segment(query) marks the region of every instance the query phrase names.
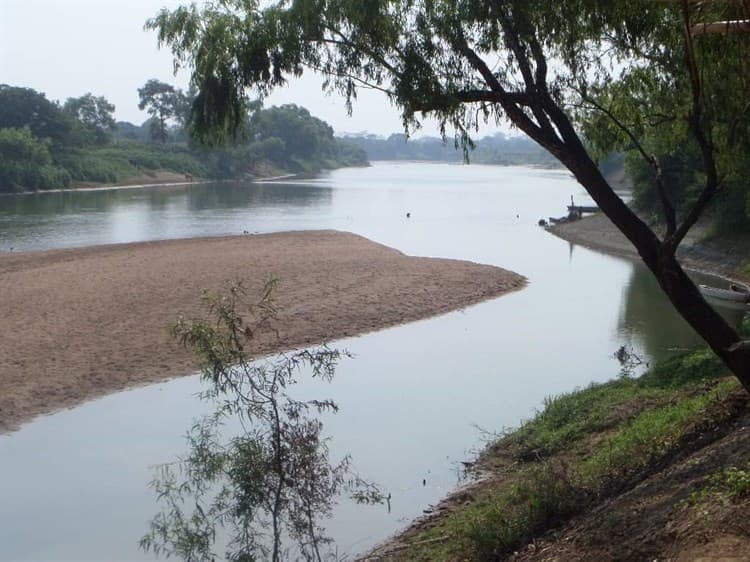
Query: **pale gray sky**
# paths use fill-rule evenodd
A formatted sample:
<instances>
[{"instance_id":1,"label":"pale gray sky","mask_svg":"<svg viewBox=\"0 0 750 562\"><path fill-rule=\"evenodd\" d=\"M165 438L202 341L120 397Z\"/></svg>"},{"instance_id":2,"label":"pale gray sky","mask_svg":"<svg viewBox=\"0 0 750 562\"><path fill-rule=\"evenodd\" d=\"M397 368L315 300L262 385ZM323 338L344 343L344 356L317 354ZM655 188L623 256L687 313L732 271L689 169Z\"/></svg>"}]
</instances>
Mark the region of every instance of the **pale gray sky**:
<instances>
[{"instance_id":1,"label":"pale gray sky","mask_svg":"<svg viewBox=\"0 0 750 562\"><path fill-rule=\"evenodd\" d=\"M0 83L33 88L46 94L48 99L61 101L90 92L105 97L116 106L116 118L140 124L147 116L137 109L137 90L151 77L183 88L187 86L188 77L185 73L174 77L171 54L167 49L158 50L155 33L143 31L143 24L163 7L171 9L190 0L0 0ZM266 101L266 105L294 103L307 107L312 113L331 124L338 133L367 131L382 135L402 131L398 112L379 92L361 91L352 117L347 117L342 98L324 95L320 89L320 78L307 76L292 86L278 91ZM435 124L426 123L422 134L437 134ZM481 134L494 132L494 128L488 127Z\"/></svg>"}]
</instances>

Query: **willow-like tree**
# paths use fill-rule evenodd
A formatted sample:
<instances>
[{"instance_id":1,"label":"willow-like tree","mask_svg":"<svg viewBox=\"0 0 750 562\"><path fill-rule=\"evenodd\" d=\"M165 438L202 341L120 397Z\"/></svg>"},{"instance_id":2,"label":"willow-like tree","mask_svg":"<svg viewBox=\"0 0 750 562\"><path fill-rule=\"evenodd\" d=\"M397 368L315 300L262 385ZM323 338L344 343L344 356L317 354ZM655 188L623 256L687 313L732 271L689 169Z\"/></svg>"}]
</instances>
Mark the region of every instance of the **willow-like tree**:
<instances>
[{"instance_id":1,"label":"willow-like tree","mask_svg":"<svg viewBox=\"0 0 750 562\"><path fill-rule=\"evenodd\" d=\"M750 345L708 305L676 259L677 248L722 187L721 149L732 146L731 135L748 136L747 63L740 50L750 34L713 34L693 37L689 28L699 21L743 18L744 2L696 3L686 0L603 2L599 0L364 0L291 0L263 6L253 0L225 0L161 11L146 27L157 30L160 43L170 45L177 65L189 67L199 92L193 106L191 130L208 143L218 141L241 128L249 96L263 96L309 69L326 75L325 88L343 94L350 109L359 87L380 89L402 113L405 128L417 127L422 116L435 116L444 128L453 126L458 140L468 143L468 134L488 121L506 120L529 136L566 166L609 218L633 244L677 310L750 391ZM622 201L597 168L595 149L617 140L640 153L650 163L664 218L665 228L651 228ZM686 131L700 156L701 191L692 206L678 213L661 178L659 162L638 139L655 126Z\"/></svg>"}]
</instances>

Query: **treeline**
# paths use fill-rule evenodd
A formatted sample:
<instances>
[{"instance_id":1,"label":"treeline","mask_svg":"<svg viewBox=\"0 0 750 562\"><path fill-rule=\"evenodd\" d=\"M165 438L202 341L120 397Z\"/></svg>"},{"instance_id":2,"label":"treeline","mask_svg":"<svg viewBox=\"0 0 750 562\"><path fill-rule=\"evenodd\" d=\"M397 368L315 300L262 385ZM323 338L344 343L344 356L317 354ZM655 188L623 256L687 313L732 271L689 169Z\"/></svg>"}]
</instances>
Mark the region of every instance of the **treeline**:
<instances>
[{"instance_id":1,"label":"treeline","mask_svg":"<svg viewBox=\"0 0 750 562\"><path fill-rule=\"evenodd\" d=\"M441 138L431 137L409 139L403 134L393 134L386 138L373 135L349 136L345 138L365 150L369 160L410 160L456 162L462 161L464 157L463 150L450 141L444 142ZM475 147L468 152L470 162L482 164L511 165L560 166L557 161L527 137L507 136L499 133L475 141Z\"/></svg>"},{"instance_id":2,"label":"treeline","mask_svg":"<svg viewBox=\"0 0 750 562\"><path fill-rule=\"evenodd\" d=\"M186 130L193 94L152 79L139 89L140 107L151 115L142 125L114 121L115 107L104 98L88 94L60 103L48 100L44 94L28 88L0 85L0 193L73 187L82 185L120 183L136 177L146 180L157 172L164 171L211 179L229 179L287 172L312 172L344 166L367 164L364 150L349 142L335 138L331 127L300 106L290 105L265 109L257 105L250 108L241 131L222 148L207 148L189 140Z\"/></svg>"}]
</instances>

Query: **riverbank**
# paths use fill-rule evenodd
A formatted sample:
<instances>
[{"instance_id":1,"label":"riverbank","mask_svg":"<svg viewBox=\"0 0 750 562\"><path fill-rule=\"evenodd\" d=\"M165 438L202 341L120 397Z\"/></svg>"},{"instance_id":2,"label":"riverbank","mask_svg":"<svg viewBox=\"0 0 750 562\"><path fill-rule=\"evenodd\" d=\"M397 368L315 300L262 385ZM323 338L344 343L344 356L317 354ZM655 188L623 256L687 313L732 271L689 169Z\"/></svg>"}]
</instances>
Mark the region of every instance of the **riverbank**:
<instances>
[{"instance_id":1,"label":"riverbank","mask_svg":"<svg viewBox=\"0 0 750 562\"><path fill-rule=\"evenodd\" d=\"M696 229L687 236L678 250L678 257L686 268L723 277L744 283L750 282L750 274L747 269L750 258L750 240L737 239L725 240L705 240L701 229ZM549 232L567 241L597 250L618 255L639 259L638 253L630 242L603 213L597 213L575 221L558 224L548 228Z\"/></svg>"},{"instance_id":2,"label":"riverbank","mask_svg":"<svg viewBox=\"0 0 750 562\"><path fill-rule=\"evenodd\" d=\"M689 560L702 559L743 560L750 548L750 411L748 395L710 352L700 351L661 363L639 378L624 377L548 399L543 410L517 430L500 437L481 456L476 468L481 480L449 497L397 538L385 543L362 560L372 561L404 561L503 560L526 561Z\"/></svg>"},{"instance_id":3,"label":"riverbank","mask_svg":"<svg viewBox=\"0 0 750 562\"><path fill-rule=\"evenodd\" d=\"M126 190L158 187L165 188L207 183L219 183L235 181L242 181L236 179L226 180L186 177L185 175L166 171L160 171L155 173L141 175L130 178L126 181L115 183L75 182L72 188L50 189L38 191L25 191L11 195L32 195L40 193L52 193L82 191L82 192L104 190ZM270 183L298 177L300 174L270 172L270 175L253 178L249 178L245 180L257 183ZM0 192L0 196L5 195Z\"/></svg>"},{"instance_id":4,"label":"riverbank","mask_svg":"<svg viewBox=\"0 0 750 562\"><path fill-rule=\"evenodd\" d=\"M4 337L0 340L0 431L7 431L34 417L124 388L195 372L194 359L170 336L169 330L180 314L198 315L203 290L220 291L228 284L242 279L251 295L256 294L269 276L281 281L274 297L279 308L278 337L258 342L258 353L268 353L353 336L455 310L524 287L524 277L496 267L455 260L411 257L351 233L321 231L151 242L0 255L0 308L3 312Z\"/></svg>"},{"instance_id":5,"label":"riverbank","mask_svg":"<svg viewBox=\"0 0 750 562\"><path fill-rule=\"evenodd\" d=\"M429 509L404 531L361 558L366 561L509 560L523 561L578 560L588 561L665 559L676 560L713 559L742 560L750 548L750 397L710 351L702 350L671 359L650 369L641 378L630 378L627 366L614 380L547 399L544 408L515 431L502 433L481 455L472 469L477 479ZM704 243L692 237L681 252L681 260L690 268L747 282L746 253L742 241ZM555 226L550 232L566 240L601 251L638 258L629 241L601 214Z\"/></svg>"}]
</instances>

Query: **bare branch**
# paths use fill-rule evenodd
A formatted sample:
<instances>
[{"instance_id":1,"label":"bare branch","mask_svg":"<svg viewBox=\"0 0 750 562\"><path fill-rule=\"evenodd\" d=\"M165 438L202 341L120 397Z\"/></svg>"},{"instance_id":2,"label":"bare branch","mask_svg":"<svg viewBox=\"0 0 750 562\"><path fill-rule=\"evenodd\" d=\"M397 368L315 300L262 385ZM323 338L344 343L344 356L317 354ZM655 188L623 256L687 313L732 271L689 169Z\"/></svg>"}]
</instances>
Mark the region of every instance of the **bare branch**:
<instances>
[{"instance_id":1,"label":"bare branch","mask_svg":"<svg viewBox=\"0 0 750 562\"><path fill-rule=\"evenodd\" d=\"M642 157L652 168L654 172L654 180L660 200L667 227L666 237L673 235L676 229L676 212L671 200L667 192L664 184L660 166L658 160L655 155L649 155L634 133L610 110L589 97L584 95L580 90L576 90L585 102L606 115L615 125L619 129L626 134Z\"/></svg>"}]
</instances>

